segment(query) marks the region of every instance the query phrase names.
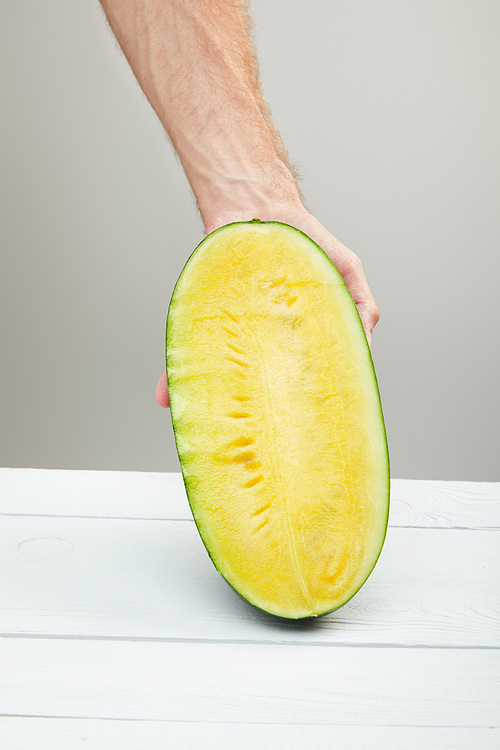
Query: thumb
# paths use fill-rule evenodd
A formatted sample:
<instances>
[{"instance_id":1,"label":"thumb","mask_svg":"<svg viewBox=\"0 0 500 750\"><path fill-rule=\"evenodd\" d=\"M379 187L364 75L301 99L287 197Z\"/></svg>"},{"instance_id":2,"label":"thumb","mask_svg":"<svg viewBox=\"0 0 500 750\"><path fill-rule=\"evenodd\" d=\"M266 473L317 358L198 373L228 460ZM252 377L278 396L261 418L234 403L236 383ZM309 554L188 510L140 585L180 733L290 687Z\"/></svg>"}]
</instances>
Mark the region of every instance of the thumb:
<instances>
[{"instance_id":1,"label":"thumb","mask_svg":"<svg viewBox=\"0 0 500 750\"><path fill-rule=\"evenodd\" d=\"M155 393L157 403L164 408L169 408L170 406L166 373L166 370L160 377L156 389L156 395Z\"/></svg>"}]
</instances>

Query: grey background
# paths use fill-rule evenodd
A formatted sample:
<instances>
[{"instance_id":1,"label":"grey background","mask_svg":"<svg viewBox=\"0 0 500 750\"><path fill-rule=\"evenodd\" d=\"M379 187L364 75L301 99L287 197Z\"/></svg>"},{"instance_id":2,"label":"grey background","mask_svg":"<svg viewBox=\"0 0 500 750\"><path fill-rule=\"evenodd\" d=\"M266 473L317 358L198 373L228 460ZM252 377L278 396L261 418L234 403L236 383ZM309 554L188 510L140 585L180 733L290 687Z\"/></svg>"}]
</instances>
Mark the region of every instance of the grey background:
<instances>
[{"instance_id":1,"label":"grey background","mask_svg":"<svg viewBox=\"0 0 500 750\"><path fill-rule=\"evenodd\" d=\"M393 476L413 478L499 480L499 370L498 299L499 257L500 3L492 1L381 0L303 2L252 0L252 9L265 96L290 154L304 178L302 185L311 213L360 256L382 316L373 338L373 353L386 418ZM1 165L1 466L179 471L169 412L155 405L154 390L164 364L164 325L171 292L182 267L203 234L189 186L178 161L109 30L98 3L57 0L5 2L0 5Z\"/></svg>"}]
</instances>

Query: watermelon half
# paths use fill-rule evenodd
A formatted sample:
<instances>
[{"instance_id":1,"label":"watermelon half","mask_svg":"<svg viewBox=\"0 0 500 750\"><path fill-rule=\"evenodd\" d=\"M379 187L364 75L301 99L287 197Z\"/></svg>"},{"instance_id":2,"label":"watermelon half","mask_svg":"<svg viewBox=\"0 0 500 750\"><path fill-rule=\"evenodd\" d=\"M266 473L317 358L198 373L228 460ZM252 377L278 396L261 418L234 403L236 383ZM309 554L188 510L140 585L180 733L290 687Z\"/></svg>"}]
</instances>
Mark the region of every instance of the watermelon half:
<instances>
[{"instance_id":1,"label":"watermelon half","mask_svg":"<svg viewBox=\"0 0 500 750\"><path fill-rule=\"evenodd\" d=\"M186 492L199 533L217 570L247 602L275 616L294 619L321 615L341 607L362 587L379 557L386 534L390 486L388 446L375 370L358 312L344 282L325 252L307 235L288 224L256 220L227 224L208 235L189 256L174 289L168 312L166 338L167 377L174 435Z\"/></svg>"}]
</instances>

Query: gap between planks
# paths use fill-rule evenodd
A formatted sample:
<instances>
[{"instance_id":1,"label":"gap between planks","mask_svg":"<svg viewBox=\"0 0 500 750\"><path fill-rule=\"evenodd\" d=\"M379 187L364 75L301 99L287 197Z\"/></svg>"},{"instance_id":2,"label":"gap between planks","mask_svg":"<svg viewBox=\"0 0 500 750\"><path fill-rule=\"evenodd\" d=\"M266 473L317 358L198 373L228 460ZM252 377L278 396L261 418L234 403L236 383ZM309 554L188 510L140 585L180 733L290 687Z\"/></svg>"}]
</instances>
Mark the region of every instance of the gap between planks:
<instances>
[{"instance_id":1,"label":"gap between planks","mask_svg":"<svg viewBox=\"0 0 500 750\"><path fill-rule=\"evenodd\" d=\"M30 719L74 721L101 721L154 724L176 724L189 726L193 724L216 726L223 726L227 725L256 727L260 726L269 727L309 727L360 728L367 727L379 730L387 728L406 729L444 729L476 729L499 730L500 726L487 724L481 725L454 725L428 724L424 725L418 724L377 724L367 723L351 724L347 723L343 724L309 723L302 721L298 724L294 722L269 722L264 721L252 722L245 722L218 720L212 721L204 719L199 720L167 719L158 718L154 719L88 715L88 716L74 715L76 716L14 713L0 713L0 719Z\"/></svg>"},{"instance_id":2,"label":"gap between planks","mask_svg":"<svg viewBox=\"0 0 500 750\"><path fill-rule=\"evenodd\" d=\"M283 641L257 638L253 639L224 638L218 639L212 638L153 636L125 636L97 635L55 634L23 633L7 633L0 633L0 639L9 640L50 640L106 642L171 643L194 644L211 644L279 646L295 646L319 648L364 648L377 649L444 650L467 651L475 650L486 651L500 651L500 646L482 645L423 644L399 644L395 643L357 642L353 643L345 642L309 641L291 640Z\"/></svg>"},{"instance_id":3,"label":"gap between planks","mask_svg":"<svg viewBox=\"0 0 500 750\"><path fill-rule=\"evenodd\" d=\"M12 513L0 512L0 517L50 518L103 520L165 522L181 522L194 523L194 518L182 518L122 516L87 515L79 514L81 515L57 513L48 514L36 513ZM473 527L469 526L432 526L424 527L420 525L403 525L395 523L389 523L388 528L410 529L441 530L449 531L453 530L474 531L482 531L487 532L500 530L500 526Z\"/></svg>"}]
</instances>

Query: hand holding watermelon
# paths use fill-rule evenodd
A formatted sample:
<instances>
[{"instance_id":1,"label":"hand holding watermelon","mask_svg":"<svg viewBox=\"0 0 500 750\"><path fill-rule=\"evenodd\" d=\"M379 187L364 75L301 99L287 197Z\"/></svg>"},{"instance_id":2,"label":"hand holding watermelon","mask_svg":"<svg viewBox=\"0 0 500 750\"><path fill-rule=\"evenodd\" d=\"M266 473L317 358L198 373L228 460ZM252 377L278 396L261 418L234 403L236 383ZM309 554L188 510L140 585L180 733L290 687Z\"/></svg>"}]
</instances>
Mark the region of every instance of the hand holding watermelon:
<instances>
[{"instance_id":1,"label":"hand holding watermelon","mask_svg":"<svg viewBox=\"0 0 500 750\"><path fill-rule=\"evenodd\" d=\"M291 225L302 231L310 237L324 250L343 278L350 293L357 307L368 342L371 348L371 335L374 327L379 320L380 314L365 277L361 262L358 257L325 229L318 220L302 206L292 205L288 206L282 205L272 209L268 209L258 217L263 221L270 220L280 221ZM225 224L237 221L247 221L257 215L253 209L246 211L223 212L221 220L214 219L205 222L207 235ZM164 371L158 382L156 390L156 399L159 405L168 409L170 405L166 375Z\"/></svg>"}]
</instances>

